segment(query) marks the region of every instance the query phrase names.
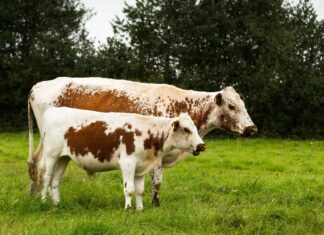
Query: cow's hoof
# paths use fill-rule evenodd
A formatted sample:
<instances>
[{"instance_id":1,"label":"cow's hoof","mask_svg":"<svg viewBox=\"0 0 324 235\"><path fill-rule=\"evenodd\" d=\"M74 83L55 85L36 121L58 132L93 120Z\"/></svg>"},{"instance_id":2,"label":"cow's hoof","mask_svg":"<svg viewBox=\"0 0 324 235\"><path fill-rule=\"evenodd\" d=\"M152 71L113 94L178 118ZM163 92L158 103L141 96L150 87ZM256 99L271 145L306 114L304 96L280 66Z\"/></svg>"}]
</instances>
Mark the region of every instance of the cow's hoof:
<instances>
[{"instance_id":1,"label":"cow's hoof","mask_svg":"<svg viewBox=\"0 0 324 235\"><path fill-rule=\"evenodd\" d=\"M158 207L160 207L160 203L158 198L153 198L151 202L153 205L153 206Z\"/></svg>"},{"instance_id":2,"label":"cow's hoof","mask_svg":"<svg viewBox=\"0 0 324 235\"><path fill-rule=\"evenodd\" d=\"M127 205L124 210L125 211L131 211L132 209L133 208L129 205Z\"/></svg>"}]
</instances>

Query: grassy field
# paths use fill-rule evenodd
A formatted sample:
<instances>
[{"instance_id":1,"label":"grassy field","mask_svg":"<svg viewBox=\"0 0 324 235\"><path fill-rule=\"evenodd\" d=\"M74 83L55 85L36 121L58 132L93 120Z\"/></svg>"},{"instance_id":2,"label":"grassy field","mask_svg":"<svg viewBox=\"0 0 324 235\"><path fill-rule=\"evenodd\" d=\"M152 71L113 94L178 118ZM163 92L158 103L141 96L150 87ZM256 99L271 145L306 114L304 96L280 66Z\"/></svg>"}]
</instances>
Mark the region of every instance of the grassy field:
<instances>
[{"instance_id":1,"label":"grassy field","mask_svg":"<svg viewBox=\"0 0 324 235\"><path fill-rule=\"evenodd\" d=\"M85 172L70 163L62 181L61 189L62 203L56 207L49 202L42 205L39 198L33 198L28 195L27 159L28 145L28 137L26 133L1 133L0 141L0 234L163 234L167 233L178 234L324 234L324 141L306 141L255 139L207 140L207 151L196 158L191 157L173 168L164 171L164 180L161 191L161 208L155 208L150 205L150 187L147 176L144 203L145 210L141 213L133 211L123 212L124 200L121 175L119 171L108 172L99 174L93 179L89 179Z\"/></svg>"}]
</instances>

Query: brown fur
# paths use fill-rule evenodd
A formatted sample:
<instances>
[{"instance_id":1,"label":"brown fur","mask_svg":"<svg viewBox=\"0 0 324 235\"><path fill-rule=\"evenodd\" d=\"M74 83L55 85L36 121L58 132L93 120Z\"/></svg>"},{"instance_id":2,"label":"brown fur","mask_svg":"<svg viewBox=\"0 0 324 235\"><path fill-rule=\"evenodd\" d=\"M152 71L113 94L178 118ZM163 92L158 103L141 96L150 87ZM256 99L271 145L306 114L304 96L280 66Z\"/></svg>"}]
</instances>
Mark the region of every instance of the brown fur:
<instances>
[{"instance_id":1,"label":"brown fur","mask_svg":"<svg viewBox=\"0 0 324 235\"><path fill-rule=\"evenodd\" d=\"M219 122L221 126L221 128L230 132L236 128L237 121L228 114L224 112L222 112L218 117Z\"/></svg>"},{"instance_id":2,"label":"brown fur","mask_svg":"<svg viewBox=\"0 0 324 235\"><path fill-rule=\"evenodd\" d=\"M86 89L82 87L75 89L71 88L71 84L66 86L65 90L58 98L54 103L55 106L60 107L69 107L102 112L125 112L129 113L150 114L155 114L150 110L146 109L140 106L139 98L132 99L128 96L126 92L118 91L114 90L98 91L93 93L86 91Z\"/></svg>"},{"instance_id":3,"label":"brown fur","mask_svg":"<svg viewBox=\"0 0 324 235\"><path fill-rule=\"evenodd\" d=\"M70 127L64 136L70 149L73 154L82 156L87 154L89 151L93 154L95 158L102 162L105 160L110 161L111 158L115 150L117 149L121 142L126 145L126 150L127 154L131 154L135 151L134 136L134 132L119 128L108 134L105 133L107 126L105 122L101 121L97 121L86 126L82 126L80 130L77 130L72 127Z\"/></svg>"},{"instance_id":4,"label":"brown fur","mask_svg":"<svg viewBox=\"0 0 324 235\"><path fill-rule=\"evenodd\" d=\"M117 112L136 113L146 115L163 116L163 113L158 109L157 105L153 107L145 106L147 101L144 99L129 97L127 93L122 91L112 90L99 91L92 93L88 91L83 87L79 87L78 89L72 88L70 83L54 103L56 106L61 107L63 106L88 110L91 110L103 112ZM171 100L170 104L166 107L166 111L165 116L173 117L177 116L182 112L188 112L198 129L199 130L206 122L210 113L213 108L212 104L210 102L210 96L206 94L206 97L195 100L186 97L183 101ZM163 105L163 100L161 97L157 97L155 103Z\"/></svg>"},{"instance_id":5,"label":"brown fur","mask_svg":"<svg viewBox=\"0 0 324 235\"><path fill-rule=\"evenodd\" d=\"M148 133L149 137L144 140L144 149L146 150L150 149L154 149L154 155L156 156L158 151L163 149L163 147L165 140L164 132L162 132L160 136L159 131L155 136L149 129Z\"/></svg>"}]
</instances>

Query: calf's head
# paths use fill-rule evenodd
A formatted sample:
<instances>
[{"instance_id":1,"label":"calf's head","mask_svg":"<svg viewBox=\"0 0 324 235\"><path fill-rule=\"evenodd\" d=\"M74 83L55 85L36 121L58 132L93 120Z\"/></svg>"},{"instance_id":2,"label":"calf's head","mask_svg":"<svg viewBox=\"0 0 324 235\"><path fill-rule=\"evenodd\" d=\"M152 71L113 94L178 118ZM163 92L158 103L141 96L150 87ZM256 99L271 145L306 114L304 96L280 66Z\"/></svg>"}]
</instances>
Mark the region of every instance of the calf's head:
<instances>
[{"instance_id":1,"label":"calf's head","mask_svg":"<svg viewBox=\"0 0 324 235\"><path fill-rule=\"evenodd\" d=\"M187 113L181 113L179 117L175 118L170 129L168 141L173 148L176 148L182 150L186 152L189 152L196 156L199 155L200 152L205 150L205 145L198 133L198 131L193 121Z\"/></svg>"},{"instance_id":2,"label":"calf's head","mask_svg":"<svg viewBox=\"0 0 324 235\"><path fill-rule=\"evenodd\" d=\"M243 97L236 92L233 87L226 87L221 91L216 94L214 98L215 108L211 116L213 123L218 127L227 131L241 134L243 136L248 136L252 135L257 132L257 128L251 119L246 109L243 101Z\"/></svg>"}]
</instances>

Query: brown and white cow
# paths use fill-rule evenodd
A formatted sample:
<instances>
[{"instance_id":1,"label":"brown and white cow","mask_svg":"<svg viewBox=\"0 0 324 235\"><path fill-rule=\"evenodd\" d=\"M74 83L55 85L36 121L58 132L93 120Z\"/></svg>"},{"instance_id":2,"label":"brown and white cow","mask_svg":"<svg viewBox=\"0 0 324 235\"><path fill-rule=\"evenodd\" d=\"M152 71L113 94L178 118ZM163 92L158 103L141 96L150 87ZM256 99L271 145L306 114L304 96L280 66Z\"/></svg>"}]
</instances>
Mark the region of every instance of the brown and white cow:
<instances>
[{"instance_id":1,"label":"brown and white cow","mask_svg":"<svg viewBox=\"0 0 324 235\"><path fill-rule=\"evenodd\" d=\"M212 130L218 128L248 136L257 131L256 127L250 118L243 101L238 93L231 87L227 87L221 91L213 92L204 92L180 89L174 86L162 84L152 84L101 78L75 78L62 77L52 80L38 83L32 88L29 98L30 141L29 164L29 170L31 181L35 182L35 167L39 158L38 156L42 149L42 144L39 145L37 151L33 154L32 143L33 139L32 132L32 122L31 109L33 110L41 135L43 134L43 122L42 115L48 108L54 106L61 107L63 106L105 112L119 112L136 113L147 115L174 117L178 115L182 112L187 112L191 117L198 129L200 136L202 137ZM179 160L187 155L179 151L175 151L164 157L162 162L158 162L154 168L151 175L152 189L152 201L155 205L159 205L158 194L162 179L162 167L172 167ZM35 193L33 182L31 185L31 193Z\"/></svg>"},{"instance_id":2,"label":"brown and white cow","mask_svg":"<svg viewBox=\"0 0 324 235\"><path fill-rule=\"evenodd\" d=\"M64 107L60 108L48 108L43 117L43 157L38 171L43 183L42 201L45 201L49 186L51 186L51 197L55 204L60 203L59 188L60 180L70 159L89 173L119 169L122 171L125 199L125 209L131 208L131 196L136 193L136 210L143 210L142 196L144 189L144 176L157 162L162 160L164 156L175 150L185 151L197 155L205 149L204 144L192 120L188 114L182 114L178 117L174 118L147 116L131 113L105 113Z\"/></svg>"}]
</instances>

